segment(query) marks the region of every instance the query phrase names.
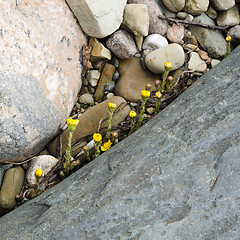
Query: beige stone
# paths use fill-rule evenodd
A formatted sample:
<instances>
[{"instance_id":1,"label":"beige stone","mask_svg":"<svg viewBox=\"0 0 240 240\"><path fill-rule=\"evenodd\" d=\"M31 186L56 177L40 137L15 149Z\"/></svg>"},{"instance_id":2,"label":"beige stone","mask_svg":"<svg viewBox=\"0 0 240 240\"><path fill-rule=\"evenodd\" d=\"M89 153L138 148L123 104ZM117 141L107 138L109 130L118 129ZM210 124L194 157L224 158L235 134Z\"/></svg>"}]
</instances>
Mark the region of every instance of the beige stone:
<instances>
[{"instance_id":1,"label":"beige stone","mask_svg":"<svg viewBox=\"0 0 240 240\"><path fill-rule=\"evenodd\" d=\"M91 55L90 59L92 62L100 60L110 60L111 58L111 54L110 50L109 50L101 43L95 38L91 37L89 41L89 44L92 48Z\"/></svg>"},{"instance_id":2,"label":"beige stone","mask_svg":"<svg viewBox=\"0 0 240 240\"><path fill-rule=\"evenodd\" d=\"M152 86L152 90L156 89L155 88L155 81L161 78L160 77L159 75L154 74L147 70L143 70L140 65L140 59L138 58L131 58L127 60L121 60L120 63L119 68L120 76L121 76L115 88L115 94L121 96L126 99L126 100L135 102L139 99L141 99L141 90L145 89L146 84L151 84Z\"/></svg>"},{"instance_id":3,"label":"beige stone","mask_svg":"<svg viewBox=\"0 0 240 240\"><path fill-rule=\"evenodd\" d=\"M184 8L184 12L185 11L189 13L194 15L198 15L202 13L202 12L206 12L208 8L209 4L209 0L186 0L186 4Z\"/></svg>"},{"instance_id":4,"label":"beige stone","mask_svg":"<svg viewBox=\"0 0 240 240\"><path fill-rule=\"evenodd\" d=\"M72 142L73 142L82 137L88 135L93 134L97 131L100 120L102 120L101 127L107 127L108 112L109 114L108 107L108 102L111 102L117 104L117 108L122 109L119 111L115 110L113 117L112 126L115 126L125 120L128 115L130 111L130 106L126 105L126 101L121 97L117 96L114 96L93 107L89 108L86 112L79 116L79 122L73 134ZM48 145L48 149L49 153L57 157L56 146L58 139L57 137L53 142ZM67 147L68 139L68 130L65 130L62 135L62 152L64 153ZM72 154L75 154L80 151L73 149Z\"/></svg>"},{"instance_id":5,"label":"beige stone","mask_svg":"<svg viewBox=\"0 0 240 240\"><path fill-rule=\"evenodd\" d=\"M207 14L209 18L214 19L216 19L217 15L217 12L210 4L206 12L206 14Z\"/></svg>"},{"instance_id":6,"label":"beige stone","mask_svg":"<svg viewBox=\"0 0 240 240\"><path fill-rule=\"evenodd\" d=\"M122 22L123 17L123 13L127 0L94 0L96 1L88 0L67 0L67 2L77 18L84 32L90 36L98 38L103 38L111 34L119 28Z\"/></svg>"},{"instance_id":7,"label":"beige stone","mask_svg":"<svg viewBox=\"0 0 240 240\"><path fill-rule=\"evenodd\" d=\"M41 169L43 173L43 175L45 175L57 164L59 160L56 158L50 155L40 155L42 156L37 156L32 158L28 169L26 174L26 178L29 184L32 185L36 184L37 182L35 174L37 169Z\"/></svg>"},{"instance_id":8,"label":"beige stone","mask_svg":"<svg viewBox=\"0 0 240 240\"><path fill-rule=\"evenodd\" d=\"M164 66L165 62L171 62L172 66L170 72L179 68L184 64L185 56L183 49L179 44L173 43L167 46L153 51L146 56L145 61L146 65L150 71L157 74L161 74L165 72Z\"/></svg>"},{"instance_id":9,"label":"beige stone","mask_svg":"<svg viewBox=\"0 0 240 240\"><path fill-rule=\"evenodd\" d=\"M219 13L217 19L216 17L217 25L220 26L234 26L239 24L240 20L239 10L237 5L236 5L231 8L225 11L223 11Z\"/></svg>"},{"instance_id":10,"label":"beige stone","mask_svg":"<svg viewBox=\"0 0 240 240\"><path fill-rule=\"evenodd\" d=\"M210 0L212 4L213 4L216 9L216 10L220 10L220 11L229 9L230 8L234 6L235 4L235 0Z\"/></svg>"},{"instance_id":11,"label":"beige stone","mask_svg":"<svg viewBox=\"0 0 240 240\"><path fill-rule=\"evenodd\" d=\"M185 4L185 0L163 0L164 5L171 11L174 12L178 12L182 10L184 8Z\"/></svg>"},{"instance_id":12,"label":"beige stone","mask_svg":"<svg viewBox=\"0 0 240 240\"><path fill-rule=\"evenodd\" d=\"M206 70L207 66L207 64L200 58L199 54L195 52L191 52L190 55L190 59L188 63L188 67L190 70L194 70L200 72L204 72Z\"/></svg>"},{"instance_id":13,"label":"beige stone","mask_svg":"<svg viewBox=\"0 0 240 240\"><path fill-rule=\"evenodd\" d=\"M124 11L123 24L124 25L134 33L134 35L139 36L146 36L148 35L149 25L149 15L147 6L144 4L127 4Z\"/></svg>"}]
</instances>

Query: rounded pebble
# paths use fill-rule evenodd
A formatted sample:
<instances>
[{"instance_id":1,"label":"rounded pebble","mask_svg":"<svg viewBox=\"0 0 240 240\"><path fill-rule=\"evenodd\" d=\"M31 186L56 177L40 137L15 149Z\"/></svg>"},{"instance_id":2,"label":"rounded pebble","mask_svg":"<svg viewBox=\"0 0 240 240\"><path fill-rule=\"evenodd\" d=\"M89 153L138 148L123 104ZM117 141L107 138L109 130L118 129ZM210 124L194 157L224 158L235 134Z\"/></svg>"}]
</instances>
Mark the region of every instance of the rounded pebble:
<instances>
[{"instance_id":1,"label":"rounded pebble","mask_svg":"<svg viewBox=\"0 0 240 240\"><path fill-rule=\"evenodd\" d=\"M172 66L170 70L171 71L175 70L179 68L184 64L185 56L183 49L179 44L173 43L174 44L169 44L169 45L153 51L146 56L145 61L147 68L154 73L159 74L161 74L165 72L164 66L165 62L171 62Z\"/></svg>"},{"instance_id":2,"label":"rounded pebble","mask_svg":"<svg viewBox=\"0 0 240 240\"><path fill-rule=\"evenodd\" d=\"M84 94L79 97L79 102L84 104L92 106L93 104L94 106L94 100L92 95L88 93L86 93Z\"/></svg>"},{"instance_id":3,"label":"rounded pebble","mask_svg":"<svg viewBox=\"0 0 240 240\"><path fill-rule=\"evenodd\" d=\"M22 188L24 181L24 171L21 166L17 166L6 171L3 182L0 192L0 208L7 209L11 209L16 206L16 201L15 197L19 194Z\"/></svg>"}]
</instances>

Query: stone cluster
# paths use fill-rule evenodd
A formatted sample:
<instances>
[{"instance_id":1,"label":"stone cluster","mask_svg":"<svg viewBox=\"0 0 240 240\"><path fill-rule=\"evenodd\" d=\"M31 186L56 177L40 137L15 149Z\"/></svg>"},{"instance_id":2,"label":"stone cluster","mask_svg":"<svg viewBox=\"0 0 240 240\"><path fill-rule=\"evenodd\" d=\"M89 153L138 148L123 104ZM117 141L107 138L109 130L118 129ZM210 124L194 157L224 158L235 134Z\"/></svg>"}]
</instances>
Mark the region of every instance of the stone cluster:
<instances>
[{"instance_id":1,"label":"stone cluster","mask_svg":"<svg viewBox=\"0 0 240 240\"><path fill-rule=\"evenodd\" d=\"M71 117L79 119L80 123L77 128L74 138L94 133L98 127L99 121L108 114L107 103L111 101L125 106L115 117L115 124L122 122L127 116L131 107L126 102L132 102L131 108L141 98L140 92L150 83L154 92L156 80L160 79L164 71L164 62L171 62L172 66L170 74L173 78L182 76L186 72L190 72L192 76L200 76L213 67L223 58L226 52L226 45L225 36L231 35L233 47L240 43L239 6L239 1L207 0L165 0L161 1L149 0L100 0L96 1L86 0L81 1L73 0L67 0L69 8L64 0L52 0L42 3L36 3L34 10L30 7L29 0L17 3L4 4L0 7L2 11L3 27L0 32L1 41L0 72L0 152L0 163L22 162L38 154L53 139L44 155L50 154L57 157L56 145L57 139L53 140L65 123L71 112ZM15 197L21 189L24 172L19 167L13 168L17 179L19 174L19 180L12 179L7 183L9 177L4 177L0 194L0 207L4 209L12 209L15 205ZM29 184L35 184L34 172L38 167L45 168L42 164L46 161L46 168L45 174L57 164L57 159L47 156L45 160L41 157L33 160L27 174ZM227 27L227 34L218 30L191 25L191 22L214 26ZM190 24L177 24L167 20L167 17L185 21ZM9 165L1 165L0 170L0 183L5 171ZM67 140L66 130L63 134L63 151L65 151ZM7 205L5 201L6 189L12 197ZM14 182L18 183L14 190L4 187ZM10 169L4 174L7 176L12 174ZM153 109L147 109L147 113L151 114ZM167 16L163 20L158 16ZM190 78L187 85L191 85Z\"/></svg>"}]
</instances>

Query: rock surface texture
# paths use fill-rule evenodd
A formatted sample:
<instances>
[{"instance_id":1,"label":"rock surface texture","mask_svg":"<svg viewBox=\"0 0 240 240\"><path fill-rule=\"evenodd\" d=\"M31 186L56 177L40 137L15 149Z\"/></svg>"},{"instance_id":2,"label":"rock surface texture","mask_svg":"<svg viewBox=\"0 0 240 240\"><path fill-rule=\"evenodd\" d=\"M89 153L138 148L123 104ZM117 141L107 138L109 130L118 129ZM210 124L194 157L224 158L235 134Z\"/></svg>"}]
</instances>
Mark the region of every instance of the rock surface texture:
<instances>
[{"instance_id":1,"label":"rock surface texture","mask_svg":"<svg viewBox=\"0 0 240 240\"><path fill-rule=\"evenodd\" d=\"M0 239L35 239L38 235L43 239L121 239L160 240L179 239L191 240L196 239L238 239L240 234L240 191L240 132L239 125L240 69L239 65L240 51L239 46L233 53L200 79L190 88L159 114L136 132L78 171L53 188L1 218L0 222L1 230Z\"/></svg>"},{"instance_id":2,"label":"rock surface texture","mask_svg":"<svg viewBox=\"0 0 240 240\"><path fill-rule=\"evenodd\" d=\"M0 47L1 51L0 60L0 103L0 163L7 161L20 161L38 153L57 132L59 127L63 125L70 113L77 98L77 94L81 86L81 77L82 67L80 62L82 45L87 42L73 15L64 0L36 1L23 0L18 2L17 7L15 1L6 2L1 4L0 8L1 28L1 36Z\"/></svg>"},{"instance_id":3,"label":"rock surface texture","mask_svg":"<svg viewBox=\"0 0 240 240\"><path fill-rule=\"evenodd\" d=\"M123 13L127 0L99 0L95 1L89 0L67 0L67 2L71 8L78 20L82 28L85 33L92 37L101 38L108 36L118 29L122 22L123 17Z\"/></svg>"},{"instance_id":4,"label":"rock surface texture","mask_svg":"<svg viewBox=\"0 0 240 240\"><path fill-rule=\"evenodd\" d=\"M204 49L208 51L209 55L212 57L217 58L224 55L226 52L226 42L222 33L221 31L215 30L214 31L209 29L202 28L198 26L189 26L189 28L192 33L196 38L200 44ZM194 22L207 24L211 25L215 25L214 21L208 17L205 13L202 13L202 14L194 18Z\"/></svg>"}]
</instances>

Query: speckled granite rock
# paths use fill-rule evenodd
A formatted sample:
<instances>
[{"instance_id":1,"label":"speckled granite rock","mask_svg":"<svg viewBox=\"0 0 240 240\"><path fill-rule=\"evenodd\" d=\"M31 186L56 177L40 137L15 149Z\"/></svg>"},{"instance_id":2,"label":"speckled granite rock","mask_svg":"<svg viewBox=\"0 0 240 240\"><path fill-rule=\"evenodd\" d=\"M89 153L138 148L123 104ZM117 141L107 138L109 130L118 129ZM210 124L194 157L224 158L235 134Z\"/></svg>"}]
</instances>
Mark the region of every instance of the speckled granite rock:
<instances>
[{"instance_id":1,"label":"speckled granite rock","mask_svg":"<svg viewBox=\"0 0 240 240\"><path fill-rule=\"evenodd\" d=\"M159 114L136 132L78 171L50 190L1 218L0 223L1 228L0 239L15 239L22 240L39 238L46 239L70 239L75 240L82 239L127 240L131 239L150 240L160 240L179 239L189 240L198 239L237 240L240 235L240 207L239 203L240 175L240 136L239 121L240 71L239 66L240 48L237 48L233 53L200 79Z\"/></svg>"},{"instance_id":2,"label":"speckled granite rock","mask_svg":"<svg viewBox=\"0 0 240 240\"><path fill-rule=\"evenodd\" d=\"M20 161L25 159L40 151L47 142L57 133L58 127L63 125L71 111L74 104L77 98L77 94L81 86L81 76L82 66L80 62L82 45L86 42L85 38L74 17L64 0L36 1L23 0L18 2L16 7L16 1L3 2L0 7L1 16L0 67L0 150L0 163L7 161Z\"/></svg>"}]
</instances>

